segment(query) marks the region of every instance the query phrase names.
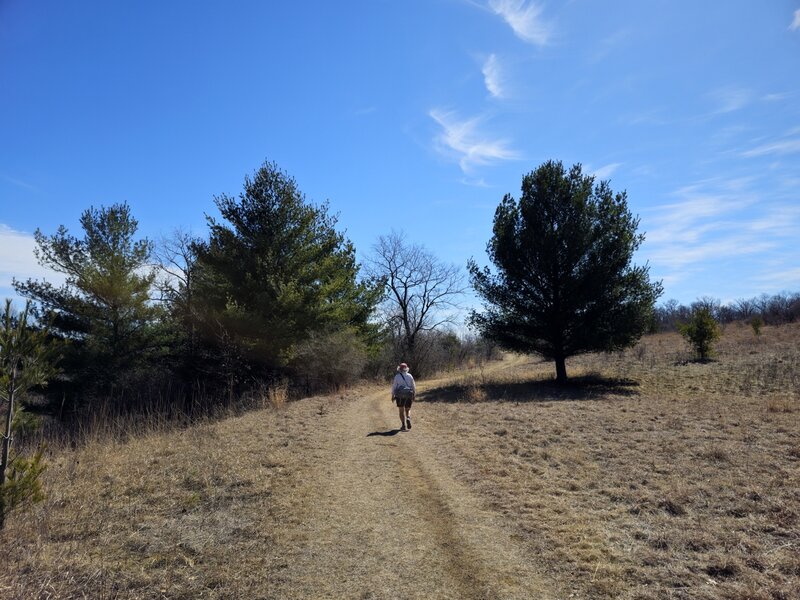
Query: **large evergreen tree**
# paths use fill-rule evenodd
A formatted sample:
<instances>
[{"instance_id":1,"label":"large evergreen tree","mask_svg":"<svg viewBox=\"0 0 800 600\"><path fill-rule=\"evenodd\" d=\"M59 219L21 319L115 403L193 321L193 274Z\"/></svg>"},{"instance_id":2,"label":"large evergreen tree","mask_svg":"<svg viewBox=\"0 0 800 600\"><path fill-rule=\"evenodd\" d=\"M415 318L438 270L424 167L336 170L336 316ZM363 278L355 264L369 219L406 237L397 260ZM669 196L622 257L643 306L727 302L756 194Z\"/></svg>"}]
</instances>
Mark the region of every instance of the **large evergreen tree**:
<instances>
[{"instance_id":1,"label":"large evergreen tree","mask_svg":"<svg viewBox=\"0 0 800 600\"><path fill-rule=\"evenodd\" d=\"M157 323L160 310L151 302L150 295L155 276L150 260L152 245L147 239L135 239L138 224L126 202L96 209L91 207L80 216L80 223L84 234L81 239L71 235L63 225L53 235L47 236L37 229L34 236L37 244L36 256L42 265L66 275L66 283L57 287L46 281L13 282L18 293L38 303L38 309L51 319L53 334L71 341L64 365L65 371L83 381L94 384L113 383L125 374L146 363L160 346Z\"/></svg>"},{"instance_id":2,"label":"large evergreen tree","mask_svg":"<svg viewBox=\"0 0 800 600\"><path fill-rule=\"evenodd\" d=\"M494 273L470 260L469 268L473 286L484 301L484 311L471 313L471 323L484 335L509 350L536 353L555 361L557 382L567 381L565 358L582 353L620 349L634 344L647 329L655 302L662 290L660 283L650 283L648 266L634 266L630 262L645 236L636 233L639 220L628 210L626 193L614 193L606 181L595 183L594 177L582 174L581 165L575 165L567 172L561 162L549 161L523 177L521 198L517 201L507 194L496 210L492 237L487 246L489 257L498 270Z\"/></svg>"},{"instance_id":3,"label":"large evergreen tree","mask_svg":"<svg viewBox=\"0 0 800 600\"><path fill-rule=\"evenodd\" d=\"M246 176L243 191L237 198L223 195L214 199L224 221L209 217L210 238L197 246L195 295L200 304L206 342L220 349L228 362L224 370L236 369L240 377L244 366L249 366L264 374L281 369L289 363L297 345L307 339L311 332L323 332L344 327L351 328L365 336L370 332L369 318L380 296L380 286L359 280L354 246L335 228L336 218L328 214L327 205L317 206L308 203L294 180L273 163L265 163L252 177Z\"/></svg>"}]
</instances>

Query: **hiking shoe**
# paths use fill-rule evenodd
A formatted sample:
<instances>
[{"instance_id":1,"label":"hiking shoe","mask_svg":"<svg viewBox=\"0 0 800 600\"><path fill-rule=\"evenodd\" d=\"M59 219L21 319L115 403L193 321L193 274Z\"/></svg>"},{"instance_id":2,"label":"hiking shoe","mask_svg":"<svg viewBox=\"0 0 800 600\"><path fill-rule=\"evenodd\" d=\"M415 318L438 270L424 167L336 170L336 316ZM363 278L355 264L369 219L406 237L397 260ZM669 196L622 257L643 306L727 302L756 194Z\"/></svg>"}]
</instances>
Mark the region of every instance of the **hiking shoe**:
<instances>
[{"instance_id":1,"label":"hiking shoe","mask_svg":"<svg viewBox=\"0 0 800 600\"><path fill-rule=\"evenodd\" d=\"M407 431L406 427L404 426L403 425L400 429L400 431Z\"/></svg>"},{"instance_id":2,"label":"hiking shoe","mask_svg":"<svg viewBox=\"0 0 800 600\"><path fill-rule=\"evenodd\" d=\"M410 417L409 416L406 420L406 425L409 430L412 428L411 421Z\"/></svg>"}]
</instances>

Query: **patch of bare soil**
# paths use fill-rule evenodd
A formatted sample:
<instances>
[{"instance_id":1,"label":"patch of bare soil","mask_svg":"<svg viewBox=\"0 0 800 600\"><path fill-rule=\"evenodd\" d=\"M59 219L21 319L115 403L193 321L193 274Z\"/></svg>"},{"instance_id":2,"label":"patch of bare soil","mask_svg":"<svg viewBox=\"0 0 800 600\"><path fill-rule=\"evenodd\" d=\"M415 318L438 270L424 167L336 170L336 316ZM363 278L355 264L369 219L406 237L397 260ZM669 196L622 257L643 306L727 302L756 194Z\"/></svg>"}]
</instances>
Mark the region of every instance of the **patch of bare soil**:
<instances>
[{"instance_id":1,"label":"patch of bare soil","mask_svg":"<svg viewBox=\"0 0 800 600\"><path fill-rule=\"evenodd\" d=\"M290 537L280 544L289 551L286 568L275 581L277 597L298 598L322 597L339 598L555 598L542 576L530 565L530 559L505 529L502 520L438 464L437 449L425 422L417 422L410 432L399 432L396 413L384 390L346 404L326 415L324 429L308 463L309 471L297 472L298 488L301 527L285 531Z\"/></svg>"}]
</instances>

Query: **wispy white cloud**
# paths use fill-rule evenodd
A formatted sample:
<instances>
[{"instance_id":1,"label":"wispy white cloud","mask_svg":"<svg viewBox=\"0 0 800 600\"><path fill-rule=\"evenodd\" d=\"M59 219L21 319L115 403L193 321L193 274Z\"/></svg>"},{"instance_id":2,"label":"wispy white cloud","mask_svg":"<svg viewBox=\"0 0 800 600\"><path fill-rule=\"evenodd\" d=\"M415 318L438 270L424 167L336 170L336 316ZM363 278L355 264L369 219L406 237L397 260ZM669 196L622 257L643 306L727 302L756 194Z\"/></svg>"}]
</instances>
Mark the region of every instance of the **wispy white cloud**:
<instances>
[{"instance_id":1,"label":"wispy white cloud","mask_svg":"<svg viewBox=\"0 0 800 600\"><path fill-rule=\"evenodd\" d=\"M624 45L631 38L631 31L627 29L621 29L601 39L593 50L589 58L589 62L596 63L602 61L617 49Z\"/></svg>"},{"instance_id":2,"label":"wispy white cloud","mask_svg":"<svg viewBox=\"0 0 800 600\"><path fill-rule=\"evenodd\" d=\"M629 114L622 114L619 118L619 122L631 126L652 125L661 126L669 124L670 120L665 116L666 112L663 108L655 108Z\"/></svg>"},{"instance_id":3,"label":"wispy white cloud","mask_svg":"<svg viewBox=\"0 0 800 600\"><path fill-rule=\"evenodd\" d=\"M482 69L485 84L487 89L492 96L496 98L503 98L505 94L502 71L500 64L495 54L491 54L484 62Z\"/></svg>"},{"instance_id":4,"label":"wispy white cloud","mask_svg":"<svg viewBox=\"0 0 800 600\"><path fill-rule=\"evenodd\" d=\"M0 174L0 178L20 188L33 191L37 191L37 188L33 185L20 179L11 177L4 174Z\"/></svg>"},{"instance_id":5,"label":"wispy white cloud","mask_svg":"<svg viewBox=\"0 0 800 600\"><path fill-rule=\"evenodd\" d=\"M487 188L493 187L486 182L484 178L477 178L473 179L467 178L462 178L460 181L462 184L474 187Z\"/></svg>"},{"instance_id":6,"label":"wispy white cloud","mask_svg":"<svg viewBox=\"0 0 800 600\"><path fill-rule=\"evenodd\" d=\"M603 180L609 178L623 163L611 163L593 170L589 169L592 175L598 179Z\"/></svg>"},{"instance_id":7,"label":"wispy white cloud","mask_svg":"<svg viewBox=\"0 0 800 600\"><path fill-rule=\"evenodd\" d=\"M733 86L727 86L707 92L703 96L711 106L710 110L693 114L680 115L676 116L673 110L663 107L649 109L634 113L623 114L617 119L623 124L632 126L647 125L695 125L706 122L719 116L739 111L760 102L768 102L773 103L782 101L792 98L796 93L789 92L761 94L751 89Z\"/></svg>"},{"instance_id":8,"label":"wispy white cloud","mask_svg":"<svg viewBox=\"0 0 800 600\"><path fill-rule=\"evenodd\" d=\"M659 249L648 253L649 261L658 266L668 269L674 278L680 277L679 271L700 265L713 270L713 262L720 260L762 253L775 248L775 244L768 241L753 241L751 237L742 235L687 245Z\"/></svg>"},{"instance_id":9,"label":"wispy white cloud","mask_svg":"<svg viewBox=\"0 0 800 600\"><path fill-rule=\"evenodd\" d=\"M737 111L743 108L752 102L754 95L752 91L748 89L737 87L726 87L711 91L708 95L717 106L714 113L721 114Z\"/></svg>"},{"instance_id":10,"label":"wispy white cloud","mask_svg":"<svg viewBox=\"0 0 800 600\"><path fill-rule=\"evenodd\" d=\"M779 93L769 93L762 95L761 100L768 102L776 102L788 99L793 95L787 92L781 92Z\"/></svg>"},{"instance_id":11,"label":"wispy white cloud","mask_svg":"<svg viewBox=\"0 0 800 600\"><path fill-rule=\"evenodd\" d=\"M642 218L642 227L646 232L646 241L642 251L659 275L674 282L689 272L714 271L716 263L740 257L758 257L758 261L764 261L793 239L800 237L800 209L784 202L771 202L756 191L761 186L755 179L744 178L731 180L709 180L677 190L674 195L678 200L661 206Z\"/></svg>"},{"instance_id":12,"label":"wispy white cloud","mask_svg":"<svg viewBox=\"0 0 800 600\"><path fill-rule=\"evenodd\" d=\"M435 139L435 144L438 151L445 155L457 158L463 172L468 173L476 166L493 164L498 162L518 159L519 155L517 151L511 148L508 140L492 138L480 131L481 117L476 117L461 121L453 112L439 109L434 109L429 112L429 116L441 126L442 131Z\"/></svg>"},{"instance_id":13,"label":"wispy white cloud","mask_svg":"<svg viewBox=\"0 0 800 600\"><path fill-rule=\"evenodd\" d=\"M791 138L789 139L779 140L760 145L756 147L741 153L741 156L748 157L755 157L769 155L782 155L800 152L800 138Z\"/></svg>"},{"instance_id":14,"label":"wispy white cloud","mask_svg":"<svg viewBox=\"0 0 800 600\"><path fill-rule=\"evenodd\" d=\"M682 245L696 243L707 234L724 226L723 216L737 212L753 202L752 198L738 199L725 194L703 193L695 185L677 191L675 195L682 197L680 201L663 205L658 208L650 222L654 227L648 227L647 236L648 243L668 245L670 252L674 245Z\"/></svg>"},{"instance_id":15,"label":"wispy white cloud","mask_svg":"<svg viewBox=\"0 0 800 600\"><path fill-rule=\"evenodd\" d=\"M522 0L489 0L489 5L491 9L505 20L519 38L526 42L540 46L548 45L553 33L553 26L541 19L542 7L534 2Z\"/></svg>"},{"instance_id":16,"label":"wispy white cloud","mask_svg":"<svg viewBox=\"0 0 800 600\"><path fill-rule=\"evenodd\" d=\"M798 232L798 226L800 226L800 206L777 206L770 209L760 216L756 217L747 224L747 229L752 232L771 235L784 236L795 236Z\"/></svg>"},{"instance_id":17,"label":"wispy white cloud","mask_svg":"<svg viewBox=\"0 0 800 600\"><path fill-rule=\"evenodd\" d=\"M630 170L630 175L638 177L647 178L652 177L657 174L657 169L653 166L649 164L641 164L641 165L634 167Z\"/></svg>"},{"instance_id":18,"label":"wispy white cloud","mask_svg":"<svg viewBox=\"0 0 800 600\"><path fill-rule=\"evenodd\" d=\"M10 291L13 278L23 281L29 278L45 278L56 285L64 282L64 276L39 265L34 255L35 241L31 234L14 230L6 225L0 223L0 287Z\"/></svg>"},{"instance_id":19,"label":"wispy white cloud","mask_svg":"<svg viewBox=\"0 0 800 600\"><path fill-rule=\"evenodd\" d=\"M800 9L799 9L795 11L793 16L793 20L789 28L791 30L796 30L800 29Z\"/></svg>"},{"instance_id":20,"label":"wispy white cloud","mask_svg":"<svg viewBox=\"0 0 800 600\"><path fill-rule=\"evenodd\" d=\"M787 289L787 282L790 286L792 282L800 281L800 268L796 268L780 269L770 270L756 276L756 280L771 287L773 289L780 290ZM797 288L792 285L792 292Z\"/></svg>"}]
</instances>

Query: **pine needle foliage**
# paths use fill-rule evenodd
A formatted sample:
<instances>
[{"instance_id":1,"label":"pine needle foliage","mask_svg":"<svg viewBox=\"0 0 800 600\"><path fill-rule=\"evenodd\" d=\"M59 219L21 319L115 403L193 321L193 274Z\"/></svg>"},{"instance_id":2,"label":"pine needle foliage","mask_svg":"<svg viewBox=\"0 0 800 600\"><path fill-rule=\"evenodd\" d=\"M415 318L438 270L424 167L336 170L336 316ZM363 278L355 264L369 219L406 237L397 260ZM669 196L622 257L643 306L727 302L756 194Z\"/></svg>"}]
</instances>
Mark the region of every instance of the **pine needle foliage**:
<instances>
[{"instance_id":1,"label":"pine needle foliage","mask_svg":"<svg viewBox=\"0 0 800 600\"><path fill-rule=\"evenodd\" d=\"M618 350L634 344L647 329L652 317L654 303L662 291L661 284L649 282L649 267L632 265L633 256L645 237L637 232L639 221L628 209L626 192L614 193L606 180L596 183L594 177L583 174L579 163L567 172L561 162L549 161L523 177L521 199L506 195L496 210L492 237L487 246L487 253L498 270L480 269L474 260L469 263L472 285L484 302L484 311L472 311L471 323L487 338L512 351L537 353L555 362L557 382L567 381L565 358L583 353Z\"/></svg>"},{"instance_id":2,"label":"pine needle foliage","mask_svg":"<svg viewBox=\"0 0 800 600\"><path fill-rule=\"evenodd\" d=\"M222 195L214 199L223 219L208 218L210 233L208 241L197 244L196 285L206 342L213 347L223 345L230 362L225 368L238 378L249 370L256 377L283 369L291 362L297 347L313 334L344 326L367 338L372 329L368 320L381 294L381 288L373 282L359 280L354 245L336 230L336 217L329 214L327 203L318 206L306 201L295 180L272 163L267 162L252 176L245 177L244 190L236 197Z\"/></svg>"},{"instance_id":3,"label":"pine needle foliage","mask_svg":"<svg viewBox=\"0 0 800 600\"><path fill-rule=\"evenodd\" d=\"M160 349L157 321L161 311L151 300L151 291L156 274L150 263L152 244L148 239L135 239L138 225L127 203L98 208L91 207L83 212L79 220L84 234L81 238L72 235L61 225L55 234L48 236L37 230L35 234L37 258L41 264L66 276L65 284L57 287L46 281L14 282L18 293L36 302L41 313L52 321L52 333L71 342L64 367L80 381L95 384L113 384L125 374L147 363Z\"/></svg>"},{"instance_id":4,"label":"pine needle foliage","mask_svg":"<svg viewBox=\"0 0 800 600\"><path fill-rule=\"evenodd\" d=\"M721 334L719 325L708 308L704 307L700 307L693 311L690 320L686 323L679 325L679 331L693 349L700 360L707 360L714 356L713 343L719 339Z\"/></svg>"},{"instance_id":5,"label":"pine needle foliage","mask_svg":"<svg viewBox=\"0 0 800 600\"><path fill-rule=\"evenodd\" d=\"M7 299L0 323L0 403L4 408L4 424L0 449L0 530L4 525L6 517L10 511L22 505L41 500L42 496L39 476L44 469L42 448L30 458L15 453L13 447L15 424L19 425L20 402L31 388L46 385L49 379L55 374L56 348L48 339L47 329L35 329L29 324L30 302L19 315L14 313L11 301Z\"/></svg>"}]
</instances>

